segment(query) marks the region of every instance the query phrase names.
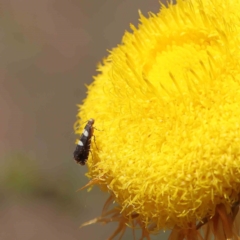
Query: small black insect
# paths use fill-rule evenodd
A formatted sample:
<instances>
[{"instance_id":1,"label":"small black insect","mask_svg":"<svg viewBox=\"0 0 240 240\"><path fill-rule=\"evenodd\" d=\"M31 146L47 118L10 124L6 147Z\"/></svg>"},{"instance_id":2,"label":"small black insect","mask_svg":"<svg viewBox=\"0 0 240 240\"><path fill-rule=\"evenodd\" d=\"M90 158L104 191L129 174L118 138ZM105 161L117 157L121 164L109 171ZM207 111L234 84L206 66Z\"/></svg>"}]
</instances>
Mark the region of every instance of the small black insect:
<instances>
[{"instance_id":1,"label":"small black insect","mask_svg":"<svg viewBox=\"0 0 240 240\"><path fill-rule=\"evenodd\" d=\"M88 122L84 128L82 135L81 135L75 150L73 154L76 161L76 162L82 164L80 165L85 165L89 155L91 143L91 138L93 135L94 126L93 128L94 120L94 119L89 119Z\"/></svg>"}]
</instances>

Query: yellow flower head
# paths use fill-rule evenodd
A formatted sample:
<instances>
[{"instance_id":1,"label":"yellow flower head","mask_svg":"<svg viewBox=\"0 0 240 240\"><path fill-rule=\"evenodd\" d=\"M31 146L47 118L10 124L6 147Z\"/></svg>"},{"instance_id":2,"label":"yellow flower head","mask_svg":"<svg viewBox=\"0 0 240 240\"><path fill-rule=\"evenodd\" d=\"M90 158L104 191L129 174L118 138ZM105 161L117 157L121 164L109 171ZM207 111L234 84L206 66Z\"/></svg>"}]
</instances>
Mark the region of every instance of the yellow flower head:
<instances>
[{"instance_id":1,"label":"yellow flower head","mask_svg":"<svg viewBox=\"0 0 240 240\"><path fill-rule=\"evenodd\" d=\"M233 237L231 229L235 211L238 205L240 189L240 1L226 0L193 0L185 1L179 0L176 5L163 6L157 15L150 13L148 19L141 15L138 28L131 25L132 33L126 32L120 45L113 49L98 69L99 73L88 88L88 96L80 107L77 124L82 126L90 118L95 118L95 144L92 138L92 153L87 162L89 170L87 176L92 179L88 185L99 185L101 189L110 193L111 197L106 206L112 201L116 201L118 213L123 224L119 231L124 229L126 223L131 225L138 224L143 230L143 237L150 232L156 232L162 229L175 229L181 236L185 236L198 229L200 225L222 221L225 237ZM103 221L106 213L95 221ZM76 129L76 133L81 133L82 129Z\"/></svg>"}]
</instances>

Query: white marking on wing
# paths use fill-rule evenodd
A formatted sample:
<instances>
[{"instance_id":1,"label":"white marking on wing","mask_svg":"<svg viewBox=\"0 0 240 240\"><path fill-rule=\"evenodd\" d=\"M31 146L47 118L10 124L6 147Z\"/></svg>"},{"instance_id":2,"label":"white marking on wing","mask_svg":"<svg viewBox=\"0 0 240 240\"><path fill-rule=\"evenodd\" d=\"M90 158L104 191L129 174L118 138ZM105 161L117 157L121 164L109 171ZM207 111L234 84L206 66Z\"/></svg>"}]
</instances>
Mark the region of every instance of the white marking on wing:
<instances>
[{"instance_id":1,"label":"white marking on wing","mask_svg":"<svg viewBox=\"0 0 240 240\"><path fill-rule=\"evenodd\" d=\"M88 137L89 134L88 131L84 130L83 135L86 137Z\"/></svg>"}]
</instances>

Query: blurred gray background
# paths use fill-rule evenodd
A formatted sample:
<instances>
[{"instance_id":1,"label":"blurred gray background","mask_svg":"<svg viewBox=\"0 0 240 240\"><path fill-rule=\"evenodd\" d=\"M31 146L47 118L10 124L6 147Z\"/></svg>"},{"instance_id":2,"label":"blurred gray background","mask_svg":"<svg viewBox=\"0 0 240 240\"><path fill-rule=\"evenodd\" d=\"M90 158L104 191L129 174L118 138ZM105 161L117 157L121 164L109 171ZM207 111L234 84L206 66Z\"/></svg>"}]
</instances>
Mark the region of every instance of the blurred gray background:
<instances>
[{"instance_id":1,"label":"blurred gray background","mask_svg":"<svg viewBox=\"0 0 240 240\"><path fill-rule=\"evenodd\" d=\"M76 119L77 109L76 105L82 102L86 95L85 83L89 84L96 73L96 65L107 54L107 50L119 44L126 29L130 31L129 24L138 25L138 12L139 8L146 17L149 11L158 13L160 5L158 0L139 1L125 0L104 0L98 1L80 0L2 0L0 6L0 107L1 111L0 144L0 192L0 240L73 240L77 239L92 240L102 240L107 238L115 228L115 224L101 225L97 224L80 229L79 226L84 222L100 215L102 207L108 195L95 188L89 193L85 190L80 192L75 191L89 181L85 176L86 168L78 165L74 162L72 155L75 145L76 136L73 131L73 125ZM133 239L131 231L127 231L123 239ZM151 239L161 239L165 233Z\"/></svg>"}]
</instances>

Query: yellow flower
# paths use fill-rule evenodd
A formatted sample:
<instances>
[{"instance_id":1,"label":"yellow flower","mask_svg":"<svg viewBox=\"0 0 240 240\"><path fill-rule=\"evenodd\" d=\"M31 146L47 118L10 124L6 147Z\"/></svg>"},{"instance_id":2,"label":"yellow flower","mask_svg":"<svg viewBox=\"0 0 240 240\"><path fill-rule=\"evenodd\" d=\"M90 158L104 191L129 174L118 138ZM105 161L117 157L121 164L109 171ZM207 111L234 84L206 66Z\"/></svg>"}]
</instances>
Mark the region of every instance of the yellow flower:
<instances>
[{"instance_id":1,"label":"yellow flower","mask_svg":"<svg viewBox=\"0 0 240 240\"><path fill-rule=\"evenodd\" d=\"M189 238L194 235L199 236L198 229L203 225L207 227L212 226L212 231L217 237L236 238L233 221L238 208L240 188L240 1L226 0L179 0L176 5L163 6L157 15L150 13L148 19L140 14L140 23L138 28L131 25L133 33L125 33L121 44L112 50L109 55L98 68L99 74L88 88L88 96L80 107L77 124L83 126L88 119L95 118L95 125L95 144L92 138L92 153L87 161L88 169L87 176L91 179L87 186L97 185L104 191L109 191L110 197L104 208L103 215L85 224L100 222L119 221L119 227L113 235L124 232L126 225L133 227L139 225L143 231L143 237L150 239L149 235L163 229L173 229L170 238ZM119 205L112 210L106 210L114 200ZM76 133L81 133L82 129L76 129Z\"/></svg>"}]
</instances>

